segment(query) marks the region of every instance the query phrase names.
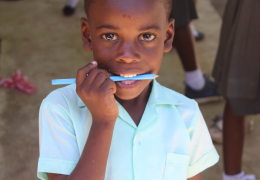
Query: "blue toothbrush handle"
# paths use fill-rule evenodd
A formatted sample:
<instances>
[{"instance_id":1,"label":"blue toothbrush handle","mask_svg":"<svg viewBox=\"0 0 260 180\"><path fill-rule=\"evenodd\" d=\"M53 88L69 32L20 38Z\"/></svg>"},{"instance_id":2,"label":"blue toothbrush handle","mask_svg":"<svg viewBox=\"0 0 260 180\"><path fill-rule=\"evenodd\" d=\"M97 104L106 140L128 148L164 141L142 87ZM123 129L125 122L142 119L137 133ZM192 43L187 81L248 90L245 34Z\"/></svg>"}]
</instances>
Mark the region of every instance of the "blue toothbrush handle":
<instances>
[{"instance_id":1,"label":"blue toothbrush handle","mask_svg":"<svg viewBox=\"0 0 260 180\"><path fill-rule=\"evenodd\" d=\"M110 79L114 81L119 81L134 80L142 80L149 79L153 79L157 76L154 74L142 74L144 75L139 75L132 77L127 77L127 78L120 76L110 76Z\"/></svg>"},{"instance_id":2,"label":"blue toothbrush handle","mask_svg":"<svg viewBox=\"0 0 260 180\"><path fill-rule=\"evenodd\" d=\"M144 74L142 75L138 75L134 77L130 77L126 78L121 76L110 76L110 79L114 81L119 81L134 80L138 80L153 79L159 76L155 75L156 74ZM71 84L75 84L76 82L76 78L72 78L70 79L53 79L52 81L52 85L60 85Z\"/></svg>"}]
</instances>

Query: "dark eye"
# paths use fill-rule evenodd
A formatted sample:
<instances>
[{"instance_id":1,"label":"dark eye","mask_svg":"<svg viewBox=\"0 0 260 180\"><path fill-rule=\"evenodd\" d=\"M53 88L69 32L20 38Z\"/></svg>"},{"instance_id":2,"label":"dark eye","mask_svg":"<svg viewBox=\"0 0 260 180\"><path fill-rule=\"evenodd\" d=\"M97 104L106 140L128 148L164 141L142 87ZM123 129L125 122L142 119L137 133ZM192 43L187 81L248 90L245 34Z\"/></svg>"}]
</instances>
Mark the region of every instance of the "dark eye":
<instances>
[{"instance_id":1,"label":"dark eye","mask_svg":"<svg viewBox=\"0 0 260 180\"><path fill-rule=\"evenodd\" d=\"M146 34L141 34L139 37L140 40L145 41L153 41L151 40L155 39L155 35L150 34L148 33L144 33Z\"/></svg>"},{"instance_id":2,"label":"dark eye","mask_svg":"<svg viewBox=\"0 0 260 180\"><path fill-rule=\"evenodd\" d=\"M118 39L118 38L115 34L111 33L107 33L107 34L102 35L102 38L109 41L113 41Z\"/></svg>"}]
</instances>

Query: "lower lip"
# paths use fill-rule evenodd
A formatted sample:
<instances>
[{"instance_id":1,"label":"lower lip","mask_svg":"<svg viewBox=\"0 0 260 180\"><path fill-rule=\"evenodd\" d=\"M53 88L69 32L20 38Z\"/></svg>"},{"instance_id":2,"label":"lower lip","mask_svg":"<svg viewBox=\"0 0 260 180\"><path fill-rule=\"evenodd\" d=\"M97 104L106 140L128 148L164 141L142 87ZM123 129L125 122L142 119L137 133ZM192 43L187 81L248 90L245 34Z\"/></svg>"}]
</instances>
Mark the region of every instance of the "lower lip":
<instances>
[{"instance_id":1,"label":"lower lip","mask_svg":"<svg viewBox=\"0 0 260 180\"><path fill-rule=\"evenodd\" d=\"M115 82L118 87L123 88L134 88L138 85L140 81L138 80L130 80L128 81L119 81Z\"/></svg>"}]
</instances>

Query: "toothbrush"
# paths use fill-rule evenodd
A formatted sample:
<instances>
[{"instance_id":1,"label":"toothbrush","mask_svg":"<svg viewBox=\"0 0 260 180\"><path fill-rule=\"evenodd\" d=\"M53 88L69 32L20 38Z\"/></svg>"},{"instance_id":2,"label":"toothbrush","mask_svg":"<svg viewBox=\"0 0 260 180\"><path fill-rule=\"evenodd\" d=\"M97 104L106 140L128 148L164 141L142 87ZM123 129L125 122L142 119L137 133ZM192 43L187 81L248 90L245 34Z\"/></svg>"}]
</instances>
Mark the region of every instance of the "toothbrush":
<instances>
[{"instance_id":1,"label":"toothbrush","mask_svg":"<svg viewBox=\"0 0 260 180\"><path fill-rule=\"evenodd\" d=\"M110 76L110 79L114 81L118 81L135 80L141 80L150 79L154 79L160 76L153 74L142 74L144 75L139 75L132 77L127 77L127 78L120 76ZM53 79L52 81L52 85L60 85L71 84L75 84L76 82L76 78L71 78L73 79Z\"/></svg>"}]
</instances>

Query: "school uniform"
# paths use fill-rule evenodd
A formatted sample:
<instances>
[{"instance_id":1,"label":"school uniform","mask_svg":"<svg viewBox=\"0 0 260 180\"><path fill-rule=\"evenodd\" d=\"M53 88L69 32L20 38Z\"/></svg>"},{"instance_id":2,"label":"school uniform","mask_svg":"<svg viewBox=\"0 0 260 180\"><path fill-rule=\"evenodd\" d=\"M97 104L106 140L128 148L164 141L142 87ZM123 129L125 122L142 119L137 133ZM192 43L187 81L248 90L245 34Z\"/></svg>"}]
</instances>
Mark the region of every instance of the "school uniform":
<instances>
[{"instance_id":1,"label":"school uniform","mask_svg":"<svg viewBox=\"0 0 260 180\"><path fill-rule=\"evenodd\" d=\"M225 97L229 102L232 108L233 113L237 115L247 115L260 113L260 39L260 0L228 0L223 18L223 22L221 32L219 46L213 71L213 76L219 88L219 93Z\"/></svg>"},{"instance_id":2,"label":"school uniform","mask_svg":"<svg viewBox=\"0 0 260 180\"><path fill-rule=\"evenodd\" d=\"M175 28L177 28L188 25L190 22L191 21L195 19L198 19L198 17L194 2L193 0L172 0L172 10L170 15L170 19L171 18L175 19Z\"/></svg>"},{"instance_id":3,"label":"school uniform","mask_svg":"<svg viewBox=\"0 0 260 180\"><path fill-rule=\"evenodd\" d=\"M105 180L185 180L201 172L207 168L212 166L218 162L219 156L211 140L207 127L196 102L174 91L162 86L155 80L153 80L151 93L141 120L138 127L124 108L117 102L119 110L119 115L115 124L111 145L106 167ZM81 155L91 127L92 121L91 113L76 93L76 85L74 84L55 90L48 95L42 102L39 115L40 141L40 155L38 163L38 178L48 180L47 173L53 173L69 175L75 167Z\"/></svg>"}]
</instances>

